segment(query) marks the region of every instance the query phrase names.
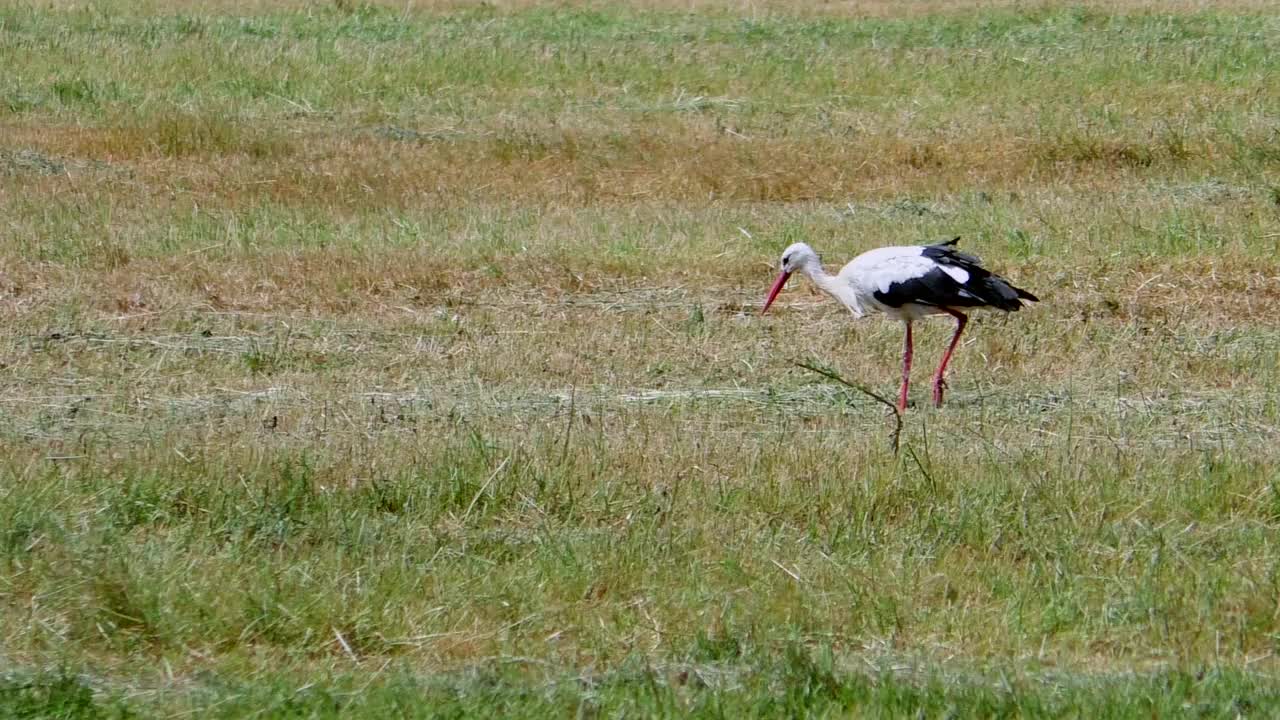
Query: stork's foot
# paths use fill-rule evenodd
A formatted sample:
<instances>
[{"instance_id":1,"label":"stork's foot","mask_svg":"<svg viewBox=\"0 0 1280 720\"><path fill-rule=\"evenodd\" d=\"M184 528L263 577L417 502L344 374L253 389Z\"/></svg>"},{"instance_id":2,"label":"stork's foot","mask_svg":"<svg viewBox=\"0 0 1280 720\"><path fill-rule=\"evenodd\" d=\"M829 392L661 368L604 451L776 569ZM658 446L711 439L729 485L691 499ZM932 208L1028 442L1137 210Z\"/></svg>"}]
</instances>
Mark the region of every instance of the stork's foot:
<instances>
[{"instance_id":1,"label":"stork's foot","mask_svg":"<svg viewBox=\"0 0 1280 720\"><path fill-rule=\"evenodd\" d=\"M947 387L946 381L943 378L939 377L934 379L933 386L933 401L934 407L941 407L943 403L944 391Z\"/></svg>"}]
</instances>

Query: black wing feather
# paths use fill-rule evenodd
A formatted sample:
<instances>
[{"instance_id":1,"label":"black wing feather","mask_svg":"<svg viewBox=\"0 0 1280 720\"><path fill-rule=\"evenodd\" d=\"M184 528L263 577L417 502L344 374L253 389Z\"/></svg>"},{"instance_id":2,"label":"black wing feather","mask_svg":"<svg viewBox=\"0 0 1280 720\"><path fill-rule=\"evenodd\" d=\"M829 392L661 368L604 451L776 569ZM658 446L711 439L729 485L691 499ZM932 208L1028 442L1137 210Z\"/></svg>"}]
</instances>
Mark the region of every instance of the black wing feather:
<instances>
[{"instance_id":1,"label":"black wing feather","mask_svg":"<svg viewBox=\"0 0 1280 720\"><path fill-rule=\"evenodd\" d=\"M974 307L987 306L1006 311L1017 311L1023 306L1023 300L1039 301L1033 294L1012 284L982 267L979 258L955 249L960 237L956 237L948 241L926 246L921 254L941 266L960 268L968 274L967 282L961 283L939 268L930 271L924 275L890 285L887 292L874 292L876 299L891 307L899 307L911 303L948 307Z\"/></svg>"},{"instance_id":2,"label":"black wing feather","mask_svg":"<svg viewBox=\"0 0 1280 720\"><path fill-rule=\"evenodd\" d=\"M873 294L876 300L890 307L898 308L910 303L943 307L976 307L988 304L983 299L972 293L941 269L936 268L920 276L892 283L888 286L887 293L876 290Z\"/></svg>"}]
</instances>

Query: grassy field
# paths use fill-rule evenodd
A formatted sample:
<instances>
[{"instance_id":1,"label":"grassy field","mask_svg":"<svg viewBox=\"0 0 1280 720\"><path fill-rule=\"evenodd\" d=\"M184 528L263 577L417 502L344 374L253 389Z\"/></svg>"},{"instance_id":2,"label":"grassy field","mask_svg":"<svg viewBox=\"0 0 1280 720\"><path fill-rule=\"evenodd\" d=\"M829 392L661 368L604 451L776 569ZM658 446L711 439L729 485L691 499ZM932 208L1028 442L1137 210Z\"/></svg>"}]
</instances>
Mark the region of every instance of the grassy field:
<instances>
[{"instance_id":1,"label":"grassy field","mask_svg":"<svg viewBox=\"0 0 1280 720\"><path fill-rule=\"evenodd\" d=\"M1266 3L652 2L626 4L104 1L6 3L0 13L0 717L870 716L1267 717L1280 709L1280 14ZM928 408L927 376L951 328L941 320L917 330L918 376L896 456L884 407L796 364L813 362L888 395L895 389L902 327L883 318L858 321L799 282L765 318L757 314L783 246L805 239L835 267L865 248L952 237L1044 301L1017 316L979 315L953 365L948 407Z\"/></svg>"}]
</instances>

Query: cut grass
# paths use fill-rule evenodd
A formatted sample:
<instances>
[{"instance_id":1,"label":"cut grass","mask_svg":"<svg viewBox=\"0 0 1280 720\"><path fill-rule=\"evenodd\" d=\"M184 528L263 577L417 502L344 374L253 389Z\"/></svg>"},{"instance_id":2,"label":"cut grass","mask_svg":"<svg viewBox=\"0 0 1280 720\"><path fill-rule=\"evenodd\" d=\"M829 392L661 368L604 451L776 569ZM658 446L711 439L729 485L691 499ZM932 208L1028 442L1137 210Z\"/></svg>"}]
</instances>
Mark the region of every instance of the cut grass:
<instances>
[{"instance_id":1,"label":"cut grass","mask_svg":"<svg viewBox=\"0 0 1280 720\"><path fill-rule=\"evenodd\" d=\"M455 8L446 3L309 7L226 3L25 4L0 10L0 216L0 651L0 714L75 717L198 716L755 715L1229 716L1274 713L1280 408L1280 214L1273 77L1280 18L1266 6L890 4L754 6L727 3ZM894 385L901 328L850 317L809 290L790 289L767 319L756 308L782 246L805 239L837 263L873 246L955 236L1045 302L1015 316L979 316L955 363L946 410L910 409L895 457L882 407L795 366L814 361L877 389ZM940 349L947 328L924 324L919 347Z\"/></svg>"},{"instance_id":2,"label":"cut grass","mask_svg":"<svg viewBox=\"0 0 1280 720\"><path fill-rule=\"evenodd\" d=\"M517 718L596 714L707 718L825 716L834 713L854 713L861 717L939 716L1124 718L1149 715L1230 718L1273 712L1280 701L1271 687L1257 677L1231 672L1191 674L1170 673L1111 680L1077 679L1058 689L1033 681L987 678L901 677L900 673L856 674L833 667L830 655L795 646L780 660L764 665L722 666L695 662L662 669L637 664L606 675L545 677L500 663L462 675L425 679L402 672L382 672L372 681L357 673L339 674L323 685L295 683L283 678L225 685L216 691L174 698L163 688L125 694L117 690L97 696L90 680L61 672L0 683L0 701L6 711L61 718L126 717L194 713L211 718L384 717L438 718L500 715Z\"/></svg>"},{"instance_id":3,"label":"cut grass","mask_svg":"<svg viewBox=\"0 0 1280 720\"><path fill-rule=\"evenodd\" d=\"M870 192L953 192L979 185L989 190L1067 174L1087 176L1224 173L1256 181L1274 162L1276 100L1273 92L1275 16L1216 13L1122 15L1086 8L993 9L982 13L883 19L776 17L751 22L731 14L695 15L606 8L407 14L382 10L161 18L85 11L55 14L19 7L5 12L8 141L21 148L127 164L152 197L176 193L238 205L259 198L355 207L512 198L574 203L725 199L764 201L835 200ZM230 156L217 172L175 171L171 162L189 157Z\"/></svg>"}]
</instances>

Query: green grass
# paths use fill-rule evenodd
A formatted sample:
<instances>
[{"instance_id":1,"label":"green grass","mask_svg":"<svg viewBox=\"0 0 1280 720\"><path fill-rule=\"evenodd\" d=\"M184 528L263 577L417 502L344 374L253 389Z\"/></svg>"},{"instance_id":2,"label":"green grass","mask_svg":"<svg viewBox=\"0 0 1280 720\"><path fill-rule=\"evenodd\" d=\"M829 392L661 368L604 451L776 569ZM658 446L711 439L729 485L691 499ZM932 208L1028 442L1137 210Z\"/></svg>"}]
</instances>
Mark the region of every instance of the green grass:
<instances>
[{"instance_id":1,"label":"green grass","mask_svg":"<svg viewBox=\"0 0 1280 720\"><path fill-rule=\"evenodd\" d=\"M635 664L606 675L554 676L520 669L520 660L473 670L463 675L425 679L386 669L373 679L345 672L318 684L297 685L284 679L247 684L221 685L174 700L161 689L137 692L170 713L196 713L203 717L424 717L501 716L523 718L554 716L639 715L647 717L787 717L855 714L860 717L942 716L1127 718L1139 715L1229 718L1272 713L1280 697L1257 678L1233 672L1163 673L1149 678L1077 679L1060 684L1011 682L1008 678L923 677L912 682L891 671L851 674L834 667L830 655L792 646L780 661L764 666L726 668L715 664L691 663L664 669ZM95 718L130 717L133 704L117 693L95 691L89 679L58 672L7 681L0 690L18 717Z\"/></svg>"},{"instance_id":2,"label":"green grass","mask_svg":"<svg viewBox=\"0 0 1280 720\"><path fill-rule=\"evenodd\" d=\"M0 717L772 716L1263 717L1276 713L1280 580L1280 285L1278 15L1241 2L1204 9L1087 5L883 7L864 16L815 4L753 12L597 3L590 7L262 6L230 0L208 10L187 3L15 4L0 15L0 621ZM858 321L811 291L793 286L765 318L757 308L787 243L809 241L834 265L867 248L951 237L1045 301L1015 316L977 315L953 366L948 407L929 410L921 368L895 456L883 406L797 366L816 362L887 395L895 388L902 329L882 319ZM949 331L941 321L917 328L919 367L935 362Z\"/></svg>"}]
</instances>

